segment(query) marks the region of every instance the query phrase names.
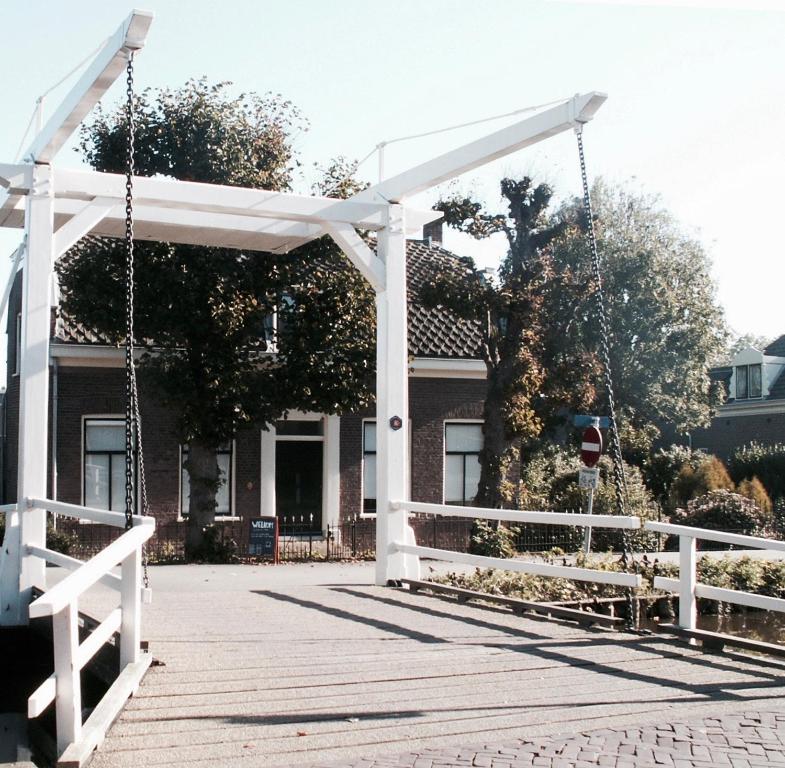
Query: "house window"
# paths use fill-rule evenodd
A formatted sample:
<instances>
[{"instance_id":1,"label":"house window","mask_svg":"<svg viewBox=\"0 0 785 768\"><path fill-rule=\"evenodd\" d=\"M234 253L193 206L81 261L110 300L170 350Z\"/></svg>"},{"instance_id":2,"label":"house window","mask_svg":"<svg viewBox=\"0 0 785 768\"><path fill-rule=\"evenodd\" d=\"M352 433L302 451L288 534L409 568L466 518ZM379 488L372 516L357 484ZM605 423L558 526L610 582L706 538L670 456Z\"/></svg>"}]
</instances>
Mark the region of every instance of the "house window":
<instances>
[{"instance_id":1,"label":"house window","mask_svg":"<svg viewBox=\"0 0 785 768\"><path fill-rule=\"evenodd\" d=\"M220 448L216 453L216 459L219 471L219 485L216 495L216 508L215 513L216 517L229 517L233 515L232 499L233 463L233 444L229 444ZM190 497L190 480L186 464L189 454L188 446L181 446L181 477L180 510L181 517L187 518L189 509Z\"/></svg>"},{"instance_id":2,"label":"house window","mask_svg":"<svg viewBox=\"0 0 785 768\"><path fill-rule=\"evenodd\" d=\"M445 423L445 455L444 496L446 504L471 505L476 498L480 475L479 453L483 446L482 423Z\"/></svg>"},{"instance_id":3,"label":"house window","mask_svg":"<svg viewBox=\"0 0 785 768\"><path fill-rule=\"evenodd\" d=\"M22 314L17 312L15 324L15 352L14 375L19 375L21 368L22 342Z\"/></svg>"},{"instance_id":4,"label":"house window","mask_svg":"<svg viewBox=\"0 0 785 768\"><path fill-rule=\"evenodd\" d=\"M104 418L100 419L86 419L84 423L83 492L84 504L89 507L114 511L123 511L125 507L125 435L124 420L120 418Z\"/></svg>"},{"instance_id":5,"label":"house window","mask_svg":"<svg viewBox=\"0 0 785 768\"><path fill-rule=\"evenodd\" d=\"M363 460L362 467L363 497L362 510L363 514L376 514L376 421L363 421Z\"/></svg>"},{"instance_id":6,"label":"house window","mask_svg":"<svg viewBox=\"0 0 785 768\"><path fill-rule=\"evenodd\" d=\"M760 398L762 395L762 364L753 364L755 365L739 366L736 367L736 399Z\"/></svg>"}]
</instances>

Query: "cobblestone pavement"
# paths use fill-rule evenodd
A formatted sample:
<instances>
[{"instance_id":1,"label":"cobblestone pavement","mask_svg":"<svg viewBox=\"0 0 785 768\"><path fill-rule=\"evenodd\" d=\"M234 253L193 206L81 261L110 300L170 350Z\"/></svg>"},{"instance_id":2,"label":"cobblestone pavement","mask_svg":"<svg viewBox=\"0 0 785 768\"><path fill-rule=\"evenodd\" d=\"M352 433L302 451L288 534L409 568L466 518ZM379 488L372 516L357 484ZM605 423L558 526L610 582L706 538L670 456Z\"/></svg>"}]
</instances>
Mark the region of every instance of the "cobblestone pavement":
<instances>
[{"instance_id":1,"label":"cobblestone pavement","mask_svg":"<svg viewBox=\"0 0 785 768\"><path fill-rule=\"evenodd\" d=\"M378 757L343 763L334 763L328 768L445 768L473 766L480 768L591 768L598 766L621 768L667 767L676 768L707 768L714 766L733 768L756 768L760 766L785 766L785 712L747 712L741 715L728 715L685 724L677 723L630 728L601 729L573 735L559 735L528 740L514 740L476 747L430 749L391 757Z\"/></svg>"}]
</instances>

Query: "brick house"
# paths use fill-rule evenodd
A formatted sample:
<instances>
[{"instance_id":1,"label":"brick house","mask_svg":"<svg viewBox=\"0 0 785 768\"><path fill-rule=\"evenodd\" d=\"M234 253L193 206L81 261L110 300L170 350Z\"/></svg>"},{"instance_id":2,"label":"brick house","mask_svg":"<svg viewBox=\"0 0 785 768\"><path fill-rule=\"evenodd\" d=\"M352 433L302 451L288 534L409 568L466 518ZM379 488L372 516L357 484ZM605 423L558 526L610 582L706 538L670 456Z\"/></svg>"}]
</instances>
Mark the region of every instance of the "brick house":
<instances>
[{"instance_id":1,"label":"brick house","mask_svg":"<svg viewBox=\"0 0 785 768\"><path fill-rule=\"evenodd\" d=\"M765 444L771 444L785 441L785 334L776 339L762 350L750 347L738 352L728 365L714 368L710 372L711 378L722 386L725 393L725 401L716 411L708 428L695 430L691 435L693 448L703 449L724 459L729 457L736 448L754 441Z\"/></svg>"},{"instance_id":2,"label":"brick house","mask_svg":"<svg viewBox=\"0 0 785 768\"><path fill-rule=\"evenodd\" d=\"M271 428L243 427L217 457L223 482L218 494L217 519L237 521L261 515L276 515L316 532L355 516L372 517L375 513L375 426L373 410L341 416L294 412ZM441 247L438 228L431 238L407 241L409 299L410 411L411 435L409 481L412 499L430 502L465 502L473 499L479 474L478 452L482 444L481 423L486 369L478 354L480 336L478 327L443 310L426 310L418 300L418 289L435 264L456 263L456 257ZM54 311L50 349L49 457L49 498L101 508L124 509L124 351L106 343L83 325ZM177 439L174 414L163 407L140 373L140 394L147 486L152 514L162 522L178 520L187 511L188 477L182 465L184 449ZM21 278L18 274L9 303L6 461L3 471L6 501L16 501L19 393L17 348L20 330Z\"/></svg>"}]
</instances>

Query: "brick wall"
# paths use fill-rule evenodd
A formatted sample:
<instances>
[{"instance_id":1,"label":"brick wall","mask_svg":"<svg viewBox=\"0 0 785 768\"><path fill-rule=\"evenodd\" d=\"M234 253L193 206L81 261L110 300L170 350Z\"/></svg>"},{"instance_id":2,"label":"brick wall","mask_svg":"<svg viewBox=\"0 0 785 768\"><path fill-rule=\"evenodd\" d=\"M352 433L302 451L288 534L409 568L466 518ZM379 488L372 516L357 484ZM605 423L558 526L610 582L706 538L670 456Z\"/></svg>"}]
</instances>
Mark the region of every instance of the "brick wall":
<instances>
[{"instance_id":1,"label":"brick wall","mask_svg":"<svg viewBox=\"0 0 785 768\"><path fill-rule=\"evenodd\" d=\"M455 419L481 419L485 389L484 380L423 378L410 380L411 460L412 498L417 501L441 503L443 498L444 421ZM362 419L375 417L375 411L370 411L341 417L340 467L341 471L341 518L347 519L360 513L362 501Z\"/></svg>"},{"instance_id":2,"label":"brick wall","mask_svg":"<svg viewBox=\"0 0 785 768\"><path fill-rule=\"evenodd\" d=\"M694 449L703 449L726 460L736 448L754 441L765 444L785 442L785 412L777 413L736 416L724 416L720 414L713 418L709 428L694 430L692 434L692 444Z\"/></svg>"}]
</instances>

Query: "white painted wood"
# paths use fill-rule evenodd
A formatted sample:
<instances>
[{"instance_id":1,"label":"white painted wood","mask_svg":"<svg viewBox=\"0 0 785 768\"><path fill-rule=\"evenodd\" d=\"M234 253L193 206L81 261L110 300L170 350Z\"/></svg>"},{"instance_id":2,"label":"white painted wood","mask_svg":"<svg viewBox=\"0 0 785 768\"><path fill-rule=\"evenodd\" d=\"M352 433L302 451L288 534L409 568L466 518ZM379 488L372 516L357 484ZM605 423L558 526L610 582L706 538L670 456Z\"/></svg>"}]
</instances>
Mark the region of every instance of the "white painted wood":
<instances>
[{"instance_id":1,"label":"white painted wood","mask_svg":"<svg viewBox=\"0 0 785 768\"><path fill-rule=\"evenodd\" d=\"M50 284L52 260L53 220L51 176L50 167L41 165L33 169L33 188L27 198L27 244L24 261L22 310L19 431L17 488L18 498L45 495L47 484L46 447L48 443L48 412L49 390ZM45 562L39 558L23 552L26 545L45 547L45 514L42 509L20 509L18 530L6 529L6 549L11 559L17 559L18 566L10 568L19 574L17 583L11 587L4 578L3 588L13 593L3 597L3 617L0 622L6 623L5 614L9 614L13 624L27 623L26 607L29 603L33 586L45 587Z\"/></svg>"},{"instance_id":2,"label":"white painted wood","mask_svg":"<svg viewBox=\"0 0 785 768\"><path fill-rule=\"evenodd\" d=\"M56 613L88 589L119 562L135 551L154 534L154 526L144 525L130 529L83 565L30 604L29 609L30 618L45 616Z\"/></svg>"},{"instance_id":3,"label":"white painted wood","mask_svg":"<svg viewBox=\"0 0 785 768\"><path fill-rule=\"evenodd\" d=\"M169 208L175 210L208 213L218 213L285 221L346 223L362 229L381 229L384 225L386 203L330 198L197 182L134 176L134 193L135 207ZM55 181L55 197L88 200L97 197L122 198L125 193L125 179L124 175L72 169L59 169ZM411 209L409 213L411 218L409 224L414 232L424 224L441 217L441 212Z\"/></svg>"},{"instance_id":4,"label":"white painted wood","mask_svg":"<svg viewBox=\"0 0 785 768\"><path fill-rule=\"evenodd\" d=\"M405 215L402 206L390 205L388 212L387 226L378 234L378 255L385 265L386 279L386 291L377 294L377 343L380 349L377 355L377 456L377 583L385 583L390 580L399 580L408 576L407 567L416 568L415 563L408 563L400 551L385 550L385 544L406 541L409 513L404 509L391 510L390 499L408 500L407 476L409 421L408 392L408 350ZM378 553L389 551L384 567L378 564ZM395 431L389 423L395 416L401 420L401 427Z\"/></svg>"},{"instance_id":5,"label":"white painted wood","mask_svg":"<svg viewBox=\"0 0 785 768\"><path fill-rule=\"evenodd\" d=\"M59 566L71 571L78 569L84 564L84 562L70 556L49 549L32 546L28 546L27 548L31 554L40 557L48 563ZM121 581L120 577L112 573L106 573L99 579L99 583L118 591L120 590Z\"/></svg>"},{"instance_id":6,"label":"white painted wood","mask_svg":"<svg viewBox=\"0 0 785 768\"><path fill-rule=\"evenodd\" d=\"M146 653L141 655L140 660L134 664L126 666L85 722L78 742L70 744L61 755L58 764L65 766L83 766L87 764L96 748L102 744L107 732L122 710L130 696L135 694L144 675L151 664L152 656Z\"/></svg>"},{"instance_id":7,"label":"white painted wood","mask_svg":"<svg viewBox=\"0 0 785 768\"><path fill-rule=\"evenodd\" d=\"M324 229L341 249L375 291L384 291L386 278L384 263L373 252L360 237L353 226L346 224L326 224Z\"/></svg>"},{"instance_id":8,"label":"white painted wood","mask_svg":"<svg viewBox=\"0 0 785 768\"><path fill-rule=\"evenodd\" d=\"M324 454L324 482L323 525L335 527L339 524L340 512L340 417L336 415L329 415L325 417Z\"/></svg>"},{"instance_id":9,"label":"white painted wood","mask_svg":"<svg viewBox=\"0 0 785 768\"><path fill-rule=\"evenodd\" d=\"M785 541L744 535L712 530L652 521L647 521L644 527L648 530L683 537L692 537L696 539L714 541L730 544L747 549L765 549L777 551L785 551Z\"/></svg>"},{"instance_id":10,"label":"white painted wood","mask_svg":"<svg viewBox=\"0 0 785 768\"><path fill-rule=\"evenodd\" d=\"M579 526L589 526L586 515L582 514L539 511L500 510L487 508L455 506L408 501L392 502L393 506L398 505L412 512L473 519L478 518L525 523ZM590 526L623 529L640 529L640 519L634 516L592 515Z\"/></svg>"},{"instance_id":11,"label":"white painted wood","mask_svg":"<svg viewBox=\"0 0 785 768\"><path fill-rule=\"evenodd\" d=\"M276 430L275 425L269 425L267 429L260 430L261 434L260 499L261 509L259 513L263 516L276 516L276 489L275 485L276 467Z\"/></svg>"},{"instance_id":12,"label":"white painted wood","mask_svg":"<svg viewBox=\"0 0 785 768\"><path fill-rule=\"evenodd\" d=\"M354 195L350 200L402 202L409 197L506 155L589 121L607 98L605 94L594 92L577 95L564 103L551 108L449 152L381 182Z\"/></svg>"},{"instance_id":13,"label":"white painted wood","mask_svg":"<svg viewBox=\"0 0 785 768\"><path fill-rule=\"evenodd\" d=\"M48 706L54 701L56 694L56 678L54 672L40 685L28 699L28 718L32 719L41 715Z\"/></svg>"},{"instance_id":14,"label":"white painted wood","mask_svg":"<svg viewBox=\"0 0 785 768\"><path fill-rule=\"evenodd\" d=\"M53 613L52 617L54 644L54 665L56 681L56 695L55 699L57 742L58 753L62 753L68 745L79 740L81 733L81 697L80 670L76 663L76 656L79 644L78 631L78 612L75 602L69 602Z\"/></svg>"},{"instance_id":15,"label":"white painted wood","mask_svg":"<svg viewBox=\"0 0 785 768\"><path fill-rule=\"evenodd\" d=\"M565 566L519 560L488 557L426 547L406 545L395 542L389 546L393 550L414 555L419 557L503 570L526 573L535 575L637 588L641 585L641 575Z\"/></svg>"},{"instance_id":16,"label":"white painted wood","mask_svg":"<svg viewBox=\"0 0 785 768\"><path fill-rule=\"evenodd\" d=\"M24 156L38 163L49 163L70 137L82 121L125 69L129 52L143 48L153 16L151 12L134 10L101 50L32 142Z\"/></svg>"},{"instance_id":17,"label":"white painted wood","mask_svg":"<svg viewBox=\"0 0 785 768\"><path fill-rule=\"evenodd\" d=\"M120 205L120 201L112 198L96 198L85 206L67 222L58 229L55 234L54 253L54 258L58 259L84 236L90 233L112 210Z\"/></svg>"},{"instance_id":18,"label":"white painted wood","mask_svg":"<svg viewBox=\"0 0 785 768\"><path fill-rule=\"evenodd\" d=\"M142 570L141 565L141 548L137 547L123 559L121 574L122 581L121 592L121 607L122 621L120 641L120 663L121 668L139 661L141 633L141 595L140 591Z\"/></svg>"},{"instance_id":19,"label":"white painted wood","mask_svg":"<svg viewBox=\"0 0 785 768\"><path fill-rule=\"evenodd\" d=\"M80 645L77 650L75 658L75 664L80 670L84 668L105 643L109 641L113 634L121 629L122 612L119 608L112 611L90 634Z\"/></svg>"},{"instance_id":20,"label":"white painted wood","mask_svg":"<svg viewBox=\"0 0 785 768\"><path fill-rule=\"evenodd\" d=\"M692 629L696 628L697 606L695 589L696 587L696 541L694 537L682 536L679 541L679 625L686 629Z\"/></svg>"},{"instance_id":21,"label":"white painted wood","mask_svg":"<svg viewBox=\"0 0 785 768\"><path fill-rule=\"evenodd\" d=\"M695 593L696 597L751 607L763 610L768 610L778 612L785 612L785 600L781 599L738 590L733 590L716 587L696 582L695 587ZM680 592L680 579L664 577L654 577L654 588L674 592Z\"/></svg>"},{"instance_id":22,"label":"white painted wood","mask_svg":"<svg viewBox=\"0 0 785 768\"><path fill-rule=\"evenodd\" d=\"M125 528L125 517L124 513L104 510L76 505L44 498L30 498L27 503L32 506L47 510L68 517L85 520L121 528ZM154 527L155 521L153 517L134 515L132 519L134 526L144 525Z\"/></svg>"},{"instance_id":23,"label":"white painted wood","mask_svg":"<svg viewBox=\"0 0 785 768\"><path fill-rule=\"evenodd\" d=\"M33 166L29 164L10 164L0 163L0 188L2 188L10 195L25 195L32 189L33 183Z\"/></svg>"}]
</instances>

